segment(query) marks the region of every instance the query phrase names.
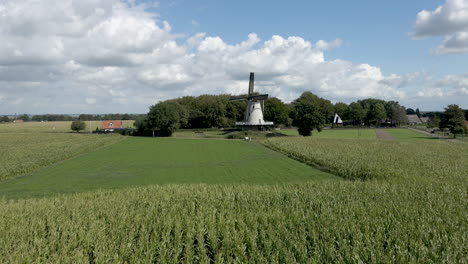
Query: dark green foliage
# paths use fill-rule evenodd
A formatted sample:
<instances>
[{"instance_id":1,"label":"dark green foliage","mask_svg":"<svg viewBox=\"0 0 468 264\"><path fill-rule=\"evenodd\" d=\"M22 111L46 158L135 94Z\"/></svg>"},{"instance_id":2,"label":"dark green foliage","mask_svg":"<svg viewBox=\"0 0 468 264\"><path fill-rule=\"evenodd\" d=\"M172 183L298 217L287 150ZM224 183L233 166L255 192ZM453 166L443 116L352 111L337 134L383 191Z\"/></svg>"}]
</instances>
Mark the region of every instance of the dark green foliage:
<instances>
[{"instance_id":1,"label":"dark green foliage","mask_svg":"<svg viewBox=\"0 0 468 264\"><path fill-rule=\"evenodd\" d=\"M421 117L420 111L419 108L416 108L415 114L419 117Z\"/></svg>"},{"instance_id":2,"label":"dark green foliage","mask_svg":"<svg viewBox=\"0 0 468 264\"><path fill-rule=\"evenodd\" d=\"M146 119L143 123L146 129L158 130L160 136L171 136L174 131L187 123L188 117L188 113L185 107L176 102L172 101L164 101L166 102L161 102L151 107Z\"/></svg>"},{"instance_id":3,"label":"dark green foliage","mask_svg":"<svg viewBox=\"0 0 468 264\"><path fill-rule=\"evenodd\" d=\"M286 104L285 104L279 99L275 97L271 97L273 98L270 98L265 101L264 118L265 120L274 122L275 126L282 124L287 125L289 112L289 109Z\"/></svg>"},{"instance_id":4,"label":"dark green foliage","mask_svg":"<svg viewBox=\"0 0 468 264\"><path fill-rule=\"evenodd\" d=\"M244 114L246 106L246 102L244 101L228 101L228 102L226 106L226 117L228 122L228 126L233 127L235 126L235 122L238 121L242 121L244 118Z\"/></svg>"},{"instance_id":5,"label":"dark green foliage","mask_svg":"<svg viewBox=\"0 0 468 264\"><path fill-rule=\"evenodd\" d=\"M73 119L73 117L68 115L60 115L50 114L47 114L43 115L35 115L30 119L33 121L72 121ZM92 119L79 119L83 121L88 120L94 120Z\"/></svg>"},{"instance_id":6,"label":"dark green foliage","mask_svg":"<svg viewBox=\"0 0 468 264\"><path fill-rule=\"evenodd\" d=\"M456 134L461 134L465 132L466 128L466 126L464 114L463 110L457 105L456 104L452 104L445 108L445 113L444 111L443 117L439 125L440 128L448 128L452 134L453 133L456 138Z\"/></svg>"},{"instance_id":7,"label":"dark green foliage","mask_svg":"<svg viewBox=\"0 0 468 264\"><path fill-rule=\"evenodd\" d=\"M24 114L19 116L15 119L26 121L29 121L30 119L30 118L27 114Z\"/></svg>"},{"instance_id":8,"label":"dark green foliage","mask_svg":"<svg viewBox=\"0 0 468 264\"><path fill-rule=\"evenodd\" d=\"M430 115L427 123L427 127L430 128L435 128L439 127L440 120L439 116L434 113L430 113L432 114Z\"/></svg>"},{"instance_id":9,"label":"dark green foliage","mask_svg":"<svg viewBox=\"0 0 468 264\"><path fill-rule=\"evenodd\" d=\"M366 114L363 121L367 124L370 125L380 125L382 121L385 121L387 117L387 113L385 107L385 106L387 102L383 100L371 98L370 98L358 101L362 106L366 113Z\"/></svg>"},{"instance_id":10,"label":"dark green foliage","mask_svg":"<svg viewBox=\"0 0 468 264\"><path fill-rule=\"evenodd\" d=\"M0 117L0 122L10 122L10 120L8 116L4 116Z\"/></svg>"},{"instance_id":11,"label":"dark green foliage","mask_svg":"<svg viewBox=\"0 0 468 264\"><path fill-rule=\"evenodd\" d=\"M71 130L74 131L78 132L82 130L85 130L86 126L85 122L81 121L80 121L76 120L78 121L73 121L71 124Z\"/></svg>"},{"instance_id":12,"label":"dark green foliage","mask_svg":"<svg viewBox=\"0 0 468 264\"><path fill-rule=\"evenodd\" d=\"M416 113L416 111L415 110L411 108L407 108L406 110L406 114L409 115L415 115Z\"/></svg>"},{"instance_id":13,"label":"dark green foliage","mask_svg":"<svg viewBox=\"0 0 468 264\"><path fill-rule=\"evenodd\" d=\"M190 112L188 123L190 128L198 128L223 127L228 124L226 124L225 116L226 114L226 106L228 102L229 98L228 96L208 95L201 95L190 102L190 104L186 105Z\"/></svg>"},{"instance_id":14,"label":"dark green foliage","mask_svg":"<svg viewBox=\"0 0 468 264\"><path fill-rule=\"evenodd\" d=\"M336 113L340 116L342 120L345 120L349 119L350 114L350 110L348 105L347 104L342 102L339 102L334 105L335 114Z\"/></svg>"},{"instance_id":15,"label":"dark green foliage","mask_svg":"<svg viewBox=\"0 0 468 264\"><path fill-rule=\"evenodd\" d=\"M366 111L359 102L354 102L350 104L349 109L349 118L355 121L358 121L354 123L360 124L366 115Z\"/></svg>"},{"instance_id":16,"label":"dark green foliage","mask_svg":"<svg viewBox=\"0 0 468 264\"><path fill-rule=\"evenodd\" d=\"M405 107L401 106L398 102L394 101L389 101L384 104L387 120L389 121L394 125L405 125L409 122L406 115L406 111Z\"/></svg>"},{"instance_id":17,"label":"dark green foliage","mask_svg":"<svg viewBox=\"0 0 468 264\"><path fill-rule=\"evenodd\" d=\"M321 131L327 120L333 113L333 111L331 111L329 106L333 107L329 101L319 97L309 92L304 92L297 100L293 102L294 109L292 113L293 123L294 126L298 127L298 131L300 135L309 136L313 133L311 131L314 129Z\"/></svg>"}]
</instances>

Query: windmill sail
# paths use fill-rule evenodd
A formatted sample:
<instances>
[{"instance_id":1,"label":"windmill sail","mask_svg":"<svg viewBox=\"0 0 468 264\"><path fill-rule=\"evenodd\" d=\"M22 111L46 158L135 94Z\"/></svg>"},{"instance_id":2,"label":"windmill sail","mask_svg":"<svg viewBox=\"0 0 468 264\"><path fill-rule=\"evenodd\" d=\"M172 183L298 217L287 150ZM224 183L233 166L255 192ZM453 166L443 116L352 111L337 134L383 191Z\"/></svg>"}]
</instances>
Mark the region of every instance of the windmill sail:
<instances>
[{"instance_id":1,"label":"windmill sail","mask_svg":"<svg viewBox=\"0 0 468 264\"><path fill-rule=\"evenodd\" d=\"M249 87L248 94L249 96L253 95L254 83L254 74L255 73L251 72L250 73Z\"/></svg>"}]
</instances>

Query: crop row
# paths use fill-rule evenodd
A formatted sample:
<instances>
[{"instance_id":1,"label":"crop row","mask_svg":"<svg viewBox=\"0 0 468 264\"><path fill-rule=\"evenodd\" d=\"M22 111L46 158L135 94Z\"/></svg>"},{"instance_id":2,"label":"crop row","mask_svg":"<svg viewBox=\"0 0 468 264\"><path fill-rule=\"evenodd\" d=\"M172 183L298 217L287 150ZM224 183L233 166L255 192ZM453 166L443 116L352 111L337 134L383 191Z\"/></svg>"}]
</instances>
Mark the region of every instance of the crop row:
<instances>
[{"instance_id":1,"label":"crop row","mask_svg":"<svg viewBox=\"0 0 468 264\"><path fill-rule=\"evenodd\" d=\"M296 159L325 168L347 179L358 180L381 179L410 181L415 180L454 181L461 182L466 181L468 169L468 145L460 142L442 142L435 140L390 141L368 140L322 139L299 137L293 138L275 138L269 139L263 143L269 147L284 153Z\"/></svg>"},{"instance_id":2,"label":"crop row","mask_svg":"<svg viewBox=\"0 0 468 264\"><path fill-rule=\"evenodd\" d=\"M261 186L234 185L176 185L154 186L116 191L100 191L38 200L0 201L0 263L150 263L279 263L390 263L466 263L466 214L468 206L466 185L457 187L443 183L422 188L417 184L392 184L384 182L309 182L301 185Z\"/></svg>"}]
</instances>

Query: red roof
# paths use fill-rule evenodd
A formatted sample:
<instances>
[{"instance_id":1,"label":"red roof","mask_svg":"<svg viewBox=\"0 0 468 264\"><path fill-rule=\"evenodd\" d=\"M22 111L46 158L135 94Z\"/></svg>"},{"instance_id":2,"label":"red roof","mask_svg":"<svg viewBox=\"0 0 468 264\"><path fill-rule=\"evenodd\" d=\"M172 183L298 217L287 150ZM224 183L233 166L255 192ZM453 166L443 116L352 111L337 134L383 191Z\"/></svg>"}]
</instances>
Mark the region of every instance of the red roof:
<instances>
[{"instance_id":1,"label":"red roof","mask_svg":"<svg viewBox=\"0 0 468 264\"><path fill-rule=\"evenodd\" d=\"M122 128L122 121L120 120L104 120L102 124L102 129L111 129Z\"/></svg>"}]
</instances>

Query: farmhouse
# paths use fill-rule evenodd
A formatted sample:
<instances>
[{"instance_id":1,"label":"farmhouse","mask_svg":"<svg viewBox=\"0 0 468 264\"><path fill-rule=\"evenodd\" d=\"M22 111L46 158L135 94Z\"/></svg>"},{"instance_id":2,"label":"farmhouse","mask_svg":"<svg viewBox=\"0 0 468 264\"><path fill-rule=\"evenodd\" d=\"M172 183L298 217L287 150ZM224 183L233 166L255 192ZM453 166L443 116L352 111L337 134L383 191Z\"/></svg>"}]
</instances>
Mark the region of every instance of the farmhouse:
<instances>
[{"instance_id":1,"label":"farmhouse","mask_svg":"<svg viewBox=\"0 0 468 264\"><path fill-rule=\"evenodd\" d=\"M416 115L407 115L409 125L421 124L422 122L420 118Z\"/></svg>"},{"instance_id":2,"label":"farmhouse","mask_svg":"<svg viewBox=\"0 0 468 264\"><path fill-rule=\"evenodd\" d=\"M420 117L421 122L424 123L428 123L429 119L429 117Z\"/></svg>"},{"instance_id":3,"label":"farmhouse","mask_svg":"<svg viewBox=\"0 0 468 264\"><path fill-rule=\"evenodd\" d=\"M113 132L116 129L122 129L122 121L120 120L104 120L102 123L102 129L105 131Z\"/></svg>"}]
</instances>

